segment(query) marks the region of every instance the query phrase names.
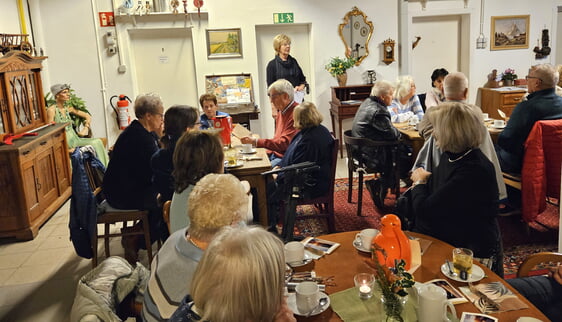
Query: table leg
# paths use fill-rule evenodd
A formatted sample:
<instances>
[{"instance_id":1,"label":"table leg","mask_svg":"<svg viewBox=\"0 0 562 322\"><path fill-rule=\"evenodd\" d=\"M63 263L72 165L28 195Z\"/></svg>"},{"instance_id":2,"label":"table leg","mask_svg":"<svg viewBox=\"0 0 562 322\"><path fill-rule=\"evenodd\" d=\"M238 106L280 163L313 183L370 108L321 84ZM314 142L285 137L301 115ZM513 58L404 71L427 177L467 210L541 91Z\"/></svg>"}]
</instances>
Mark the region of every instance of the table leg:
<instances>
[{"instance_id":1,"label":"table leg","mask_svg":"<svg viewBox=\"0 0 562 322\"><path fill-rule=\"evenodd\" d=\"M267 200L266 183L266 176L262 176L261 174L256 174L258 175L236 176L241 180L247 180L252 188L255 189L255 193L253 196L257 201L259 212L259 223L263 226L267 228L268 226Z\"/></svg>"}]
</instances>

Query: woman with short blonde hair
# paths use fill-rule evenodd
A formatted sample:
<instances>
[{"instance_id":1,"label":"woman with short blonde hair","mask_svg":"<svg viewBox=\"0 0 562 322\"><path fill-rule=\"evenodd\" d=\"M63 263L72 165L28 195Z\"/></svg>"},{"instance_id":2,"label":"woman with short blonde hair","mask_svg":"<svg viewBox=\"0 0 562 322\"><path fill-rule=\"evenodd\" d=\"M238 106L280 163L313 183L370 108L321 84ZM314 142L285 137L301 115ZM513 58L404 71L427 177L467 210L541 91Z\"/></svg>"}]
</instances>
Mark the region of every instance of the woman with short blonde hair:
<instances>
[{"instance_id":1,"label":"woman with short blonde hair","mask_svg":"<svg viewBox=\"0 0 562 322\"><path fill-rule=\"evenodd\" d=\"M273 47L275 51L275 58L268 63L266 70L266 78L268 87L277 80L282 79L286 79L291 83L295 91L304 91L306 80L302 70L297 61L297 60L290 55L291 43L291 38L284 34L277 34L273 40ZM304 93L301 95L298 97L304 97ZM300 103L302 99L297 102Z\"/></svg>"},{"instance_id":2,"label":"woman with short blonde hair","mask_svg":"<svg viewBox=\"0 0 562 322\"><path fill-rule=\"evenodd\" d=\"M428 115L434 127L433 135L437 146L443 151L440 158L438 167L431 172L418 168L410 175L413 182L412 195L412 207L415 215L413 230L442 240L454 246L471 249L475 257L481 259L497 274L503 277L503 247L497 219L498 213L498 188L494 166L478 147L486 134L481 112L477 107L461 102L446 102L433 107Z\"/></svg>"},{"instance_id":3,"label":"woman with short blonde hair","mask_svg":"<svg viewBox=\"0 0 562 322\"><path fill-rule=\"evenodd\" d=\"M415 116L417 117L418 121L423 118L424 112L418 97L416 94L416 88L414 80L409 74L404 76L400 76L397 81L394 96L392 103L388 108L390 113L392 122L403 122L408 120Z\"/></svg>"}]
</instances>

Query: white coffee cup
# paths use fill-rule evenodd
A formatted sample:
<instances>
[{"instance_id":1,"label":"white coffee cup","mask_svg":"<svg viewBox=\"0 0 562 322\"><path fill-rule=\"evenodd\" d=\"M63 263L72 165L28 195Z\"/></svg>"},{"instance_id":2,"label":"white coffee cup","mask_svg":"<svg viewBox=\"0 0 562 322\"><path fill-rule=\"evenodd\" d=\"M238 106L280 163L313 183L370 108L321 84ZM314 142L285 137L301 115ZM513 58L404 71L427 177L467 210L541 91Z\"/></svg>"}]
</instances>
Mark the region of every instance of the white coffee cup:
<instances>
[{"instance_id":1,"label":"white coffee cup","mask_svg":"<svg viewBox=\"0 0 562 322\"><path fill-rule=\"evenodd\" d=\"M288 242L284 247L285 255L285 259L287 263L301 263L304 259L304 245L301 243L297 241L291 241L293 242Z\"/></svg>"},{"instance_id":2,"label":"white coffee cup","mask_svg":"<svg viewBox=\"0 0 562 322\"><path fill-rule=\"evenodd\" d=\"M242 144L242 152L246 153L250 153L253 152L253 145L251 144Z\"/></svg>"},{"instance_id":3,"label":"white coffee cup","mask_svg":"<svg viewBox=\"0 0 562 322\"><path fill-rule=\"evenodd\" d=\"M504 127L505 125L505 121L503 120L494 120L493 125L495 127Z\"/></svg>"},{"instance_id":4,"label":"white coffee cup","mask_svg":"<svg viewBox=\"0 0 562 322\"><path fill-rule=\"evenodd\" d=\"M489 119L489 114L487 113L482 113L483 119L485 120Z\"/></svg>"},{"instance_id":5,"label":"white coffee cup","mask_svg":"<svg viewBox=\"0 0 562 322\"><path fill-rule=\"evenodd\" d=\"M380 232L376 229L370 228L367 229L364 229L357 233L355 239L358 240L361 245L362 249L370 249L373 238Z\"/></svg>"},{"instance_id":6,"label":"white coffee cup","mask_svg":"<svg viewBox=\"0 0 562 322\"><path fill-rule=\"evenodd\" d=\"M308 282L302 282L297 285L295 289L296 293L296 302L298 311L302 314L308 313L314 309L318 305L320 297L320 293L319 288L316 282L306 281Z\"/></svg>"},{"instance_id":7,"label":"white coffee cup","mask_svg":"<svg viewBox=\"0 0 562 322\"><path fill-rule=\"evenodd\" d=\"M417 296L419 302L418 309L418 321L421 322L451 321L447 316L447 308L449 308L453 316L456 316L456 311L453 304L448 301L446 291L440 287L432 284L423 284L421 285L416 285Z\"/></svg>"}]
</instances>

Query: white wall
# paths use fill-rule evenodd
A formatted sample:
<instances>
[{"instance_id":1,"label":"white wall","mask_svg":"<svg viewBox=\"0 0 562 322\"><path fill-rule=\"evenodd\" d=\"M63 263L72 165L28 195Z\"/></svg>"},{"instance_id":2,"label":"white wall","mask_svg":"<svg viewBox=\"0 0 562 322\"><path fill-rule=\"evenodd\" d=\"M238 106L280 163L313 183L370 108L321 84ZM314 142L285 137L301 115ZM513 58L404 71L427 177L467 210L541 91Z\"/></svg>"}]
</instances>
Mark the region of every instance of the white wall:
<instances>
[{"instance_id":1,"label":"white wall","mask_svg":"<svg viewBox=\"0 0 562 322\"><path fill-rule=\"evenodd\" d=\"M329 114L330 86L336 86L336 80L323 68L331 56L343 56L344 48L336 29L344 16L354 4L367 15L374 25L374 34L369 44L370 54L359 67L350 70L348 84L364 84L364 75L368 69L375 69L378 79L395 79L398 75L409 71L408 62L413 36L408 34L408 27L414 17L453 14L467 15L466 32L462 37L468 37L470 93L473 102L478 88L486 81L486 75L493 69L514 68L522 78L530 65L545 62L554 63L554 53L546 59L535 60L532 49L544 26L551 31L552 48L556 48L557 6L562 5L562 0L544 0L531 2L522 0L489 0L485 2L484 33L488 39L487 49L475 50L475 41L479 33L480 19L480 1L468 0L466 9L462 0L428 1L424 11L419 1L358 0L348 5L338 0L320 0L248 1L215 0L205 1L204 14L198 19L196 14L191 17L194 25L192 31L197 89L198 93L203 93L205 74L252 73L255 85L264 81L259 79L255 26L273 24L272 12L293 12L296 23L311 24L310 62L313 75L306 75L315 91L310 99L315 102L325 117L324 125L330 127ZM112 28L99 28L97 18L97 11L113 11L111 0L76 1L72 0L29 0L38 47L44 47L48 56L44 73L44 89L56 82L69 82L86 101L93 115L94 135L108 137L112 143L119 133L108 102L110 96L123 93L133 98L139 93L131 59L130 29L147 28L182 28L185 24L181 15L174 17L155 16L137 20L136 26L129 18L118 18L117 32L120 44L120 55L106 55L103 34ZM489 51L490 16L530 14L530 49ZM243 58L209 60L206 55L205 28L229 28L240 27L242 32ZM19 32L15 0L0 2L0 32ZM398 60L388 66L381 61L381 43L389 37L398 41ZM260 128L266 128L272 119L260 117ZM172 87L182 88L171 79L161 79ZM118 73L117 68L122 64L127 67L126 73ZM259 91L256 91L256 102L260 102ZM98 58L98 45L102 51ZM187 104L197 104L195 99ZM270 106L259 106L264 110Z\"/></svg>"}]
</instances>

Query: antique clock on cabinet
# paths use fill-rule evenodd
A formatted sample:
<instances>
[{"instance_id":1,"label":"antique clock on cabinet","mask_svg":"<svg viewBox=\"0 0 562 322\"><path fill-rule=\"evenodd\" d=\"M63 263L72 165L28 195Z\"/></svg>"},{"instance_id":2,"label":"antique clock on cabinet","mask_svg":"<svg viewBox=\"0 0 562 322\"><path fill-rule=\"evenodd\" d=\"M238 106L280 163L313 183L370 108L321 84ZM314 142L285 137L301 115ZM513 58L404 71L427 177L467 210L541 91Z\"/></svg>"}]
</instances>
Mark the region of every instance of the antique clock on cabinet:
<instances>
[{"instance_id":1,"label":"antique clock on cabinet","mask_svg":"<svg viewBox=\"0 0 562 322\"><path fill-rule=\"evenodd\" d=\"M395 56L395 41L389 38L383 42L383 62L387 64L387 65L395 61L394 54Z\"/></svg>"}]
</instances>

